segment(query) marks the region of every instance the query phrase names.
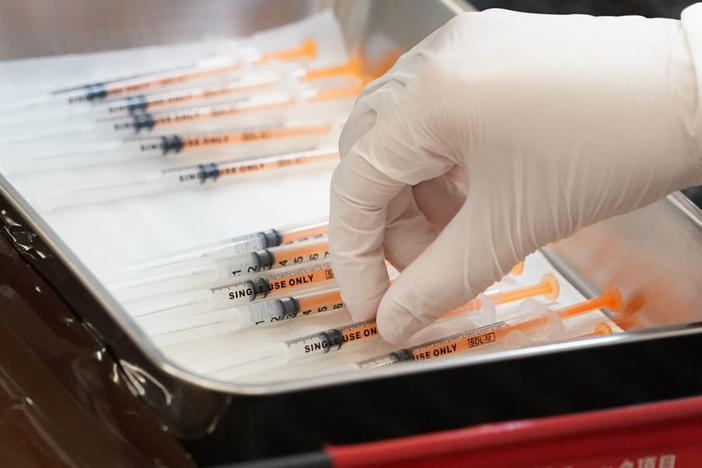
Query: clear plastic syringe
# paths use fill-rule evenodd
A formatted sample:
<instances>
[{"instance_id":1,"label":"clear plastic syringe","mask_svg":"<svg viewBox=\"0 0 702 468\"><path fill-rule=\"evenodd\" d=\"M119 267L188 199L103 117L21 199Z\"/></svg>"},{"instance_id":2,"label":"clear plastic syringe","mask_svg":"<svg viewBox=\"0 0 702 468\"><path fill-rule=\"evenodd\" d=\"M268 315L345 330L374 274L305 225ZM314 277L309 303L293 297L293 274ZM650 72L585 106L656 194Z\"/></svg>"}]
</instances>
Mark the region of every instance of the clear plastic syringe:
<instances>
[{"instance_id":1,"label":"clear plastic syringe","mask_svg":"<svg viewBox=\"0 0 702 468\"><path fill-rule=\"evenodd\" d=\"M58 140L77 138L95 139L100 138L120 138L163 129L164 127L188 124L200 129L206 124L212 127L219 119L232 117L245 113L266 111L348 98L358 95L368 79L364 78L351 80L350 84L332 88L309 88L298 90L283 90L249 94L213 104L149 113L137 113L128 118L97 120L69 120L61 125L49 125L38 128L32 126L3 135L1 143L21 145L28 141L40 139L48 144L54 144Z\"/></svg>"},{"instance_id":2,"label":"clear plastic syringe","mask_svg":"<svg viewBox=\"0 0 702 468\"><path fill-rule=\"evenodd\" d=\"M275 324L279 322L342 309L344 305L339 288L293 295L285 297L261 301L211 313L184 317L178 320L170 320L166 323L146 323L153 337L158 337L160 342L169 343L199 339L229 331ZM546 274L538 284L510 290L508 294L500 293L484 294L460 307L443 315L442 318L452 317L459 314L469 314L481 310L490 317L495 306L510 302L541 295L550 300L557 299L559 287L557 281L552 275Z\"/></svg>"},{"instance_id":3,"label":"clear plastic syringe","mask_svg":"<svg viewBox=\"0 0 702 468\"><path fill-rule=\"evenodd\" d=\"M339 290L335 288L317 292L296 294L284 297L260 301L245 305L193 315L180 316L176 318L169 317L167 321L146 317L138 318L138 322L147 330L150 336L162 344L194 340L237 330L244 329L324 312L343 309L344 305Z\"/></svg>"},{"instance_id":4,"label":"clear plastic syringe","mask_svg":"<svg viewBox=\"0 0 702 468\"><path fill-rule=\"evenodd\" d=\"M456 315L479 309L483 306L483 302L486 298L495 306L517 301L537 296L541 296L550 301L554 301L559 297L560 291L560 286L556 278L550 274L545 274L537 284L520 288L512 289L506 291L496 292L477 297L464 305L449 312L440 317L447 318Z\"/></svg>"},{"instance_id":5,"label":"clear plastic syringe","mask_svg":"<svg viewBox=\"0 0 702 468\"><path fill-rule=\"evenodd\" d=\"M169 268L149 270L139 275L132 274L127 277L107 284L120 298L148 296L186 289L192 289L213 284L221 284L234 278L259 272L326 259L329 255L328 240L325 238L275 247L268 249L262 249L218 259L200 258L178 264Z\"/></svg>"},{"instance_id":6,"label":"clear plastic syringe","mask_svg":"<svg viewBox=\"0 0 702 468\"><path fill-rule=\"evenodd\" d=\"M212 369L207 373L215 373L220 377L228 377L239 376L300 360L340 350L343 346L378 337L377 325L374 319L348 324L316 333L265 346L239 356L228 356L224 358L225 364L221 367ZM489 300L485 299L482 302L483 306L477 309L471 308L462 313L480 316L477 321L484 324L488 318L494 320L495 310Z\"/></svg>"},{"instance_id":7,"label":"clear plastic syringe","mask_svg":"<svg viewBox=\"0 0 702 468\"><path fill-rule=\"evenodd\" d=\"M47 146L45 142L36 142L26 145L9 145L3 152L2 165L5 173L33 172L101 164L116 164L139 160L163 158L181 158L189 156L195 152L202 156L205 152L220 153L226 148L262 141L312 137L324 137L337 128L337 124L316 120L292 120L292 121L214 132L186 133L121 140L68 142L64 145Z\"/></svg>"},{"instance_id":8,"label":"clear plastic syringe","mask_svg":"<svg viewBox=\"0 0 702 468\"><path fill-rule=\"evenodd\" d=\"M51 211L61 208L100 203L196 187L202 188L209 182L208 186L222 180L230 180L233 176L305 164L337 160L339 155L334 147L307 151L209 163L134 173L128 177L106 180L97 180L90 183L59 187L49 188L42 192L37 200L37 206L44 211Z\"/></svg>"},{"instance_id":9,"label":"clear plastic syringe","mask_svg":"<svg viewBox=\"0 0 702 468\"><path fill-rule=\"evenodd\" d=\"M257 65L274 60L284 61L306 59L314 59L317 55L317 46L315 40L307 37L300 46L271 52L261 52L251 48L242 52L235 57L215 57L206 59L192 65L155 73L148 73L133 77L88 84L69 89L56 91L21 102L12 108L13 112L19 114L23 112L44 112L47 106L88 105L101 100L117 97L194 80L232 72L240 69L247 64Z\"/></svg>"},{"instance_id":10,"label":"clear plastic syringe","mask_svg":"<svg viewBox=\"0 0 702 468\"><path fill-rule=\"evenodd\" d=\"M122 269L117 275L122 277L134 274L140 275L150 270L167 268L196 259L220 259L258 250L315 239L322 239L328 232L328 219L324 217L296 224L292 224L225 239L172 252L165 255L143 261Z\"/></svg>"},{"instance_id":11,"label":"clear plastic syringe","mask_svg":"<svg viewBox=\"0 0 702 468\"><path fill-rule=\"evenodd\" d=\"M350 324L282 342L270 344L239 355L229 355L220 363L218 359L207 363L204 371L209 374L215 374L221 378L236 377L261 371L338 350L347 343L357 343L363 340L378 336L377 324L372 320Z\"/></svg>"},{"instance_id":12,"label":"clear plastic syringe","mask_svg":"<svg viewBox=\"0 0 702 468\"><path fill-rule=\"evenodd\" d=\"M67 106L50 113L30 119L16 119L10 124L0 122L0 134L14 134L20 132L30 132L37 136L43 135L37 129L53 127L61 124L60 120L71 116L71 123L81 120L96 121L102 119L124 117L157 109L178 106L194 102L220 98L256 89L282 86L287 83L296 83L340 77L345 75L360 76L362 72L361 58L354 54L345 64L313 69L301 66L289 67L285 69L262 69L239 74L226 80L195 87L185 87L168 91L127 97L118 100L99 103L92 106L79 108ZM46 134L56 132L47 130Z\"/></svg>"},{"instance_id":13,"label":"clear plastic syringe","mask_svg":"<svg viewBox=\"0 0 702 468\"><path fill-rule=\"evenodd\" d=\"M220 84L175 90L167 92L136 96L109 103L106 111L113 116L123 113L133 114L138 111L149 111L159 107L177 105L187 102L215 98L251 89L272 86L288 79L303 81L308 81L324 79L342 75L362 75L362 63L360 57L353 55L345 64L313 69L302 67L297 67L291 70L278 71L274 70L263 70L244 74Z\"/></svg>"},{"instance_id":14,"label":"clear plastic syringe","mask_svg":"<svg viewBox=\"0 0 702 468\"><path fill-rule=\"evenodd\" d=\"M521 333L525 334L542 331L551 327L559 327L561 321L596 309L605 308L615 311L621 307L622 297L618 288L611 286L606 288L601 296L567 307L554 311L547 309L543 312L530 314L470 330L437 340L398 350L384 355L361 361L343 367L356 369L381 367L405 361L431 359L445 356L464 351L468 351L504 340L512 333Z\"/></svg>"},{"instance_id":15,"label":"clear plastic syringe","mask_svg":"<svg viewBox=\"0 0 702 468\"><path fill-rule=\"evenodd\" d=\"M329 262L311 262L305 267L295 266L270 272L245 276L222 285L179 293L164 294L137 298L123 302L128 311L135 317L141 317L160 314L165 318L173 318L246 304L269 297L274 297L285 294L289 291L318 286L334 280L334 275Z\"/></svg>"}]
</instances>

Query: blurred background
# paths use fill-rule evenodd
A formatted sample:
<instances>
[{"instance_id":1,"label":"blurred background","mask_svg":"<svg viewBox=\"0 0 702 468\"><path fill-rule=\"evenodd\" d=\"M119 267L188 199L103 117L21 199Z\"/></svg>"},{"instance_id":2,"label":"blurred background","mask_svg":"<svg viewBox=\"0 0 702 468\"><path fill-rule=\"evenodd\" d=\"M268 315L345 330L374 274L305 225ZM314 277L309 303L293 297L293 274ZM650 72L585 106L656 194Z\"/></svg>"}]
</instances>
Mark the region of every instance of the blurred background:
<instances>
[{"instance_id":1,"label":"blurred background","mask_svg":"<svg viewBox=\"0 0 702 468\"><path fill-rule=\"evenodd\" d=\"M550 13L568 14L577 13L599 15L641 15L649 17L665 17L678 19L682 10L687 6L696 2L690 1L640 0L628 0L617 1L601 0L591 1L569 0L477 0L470 3L480 10L491 8L503 8L527 12Z\"/></svg>"}]
</instances>

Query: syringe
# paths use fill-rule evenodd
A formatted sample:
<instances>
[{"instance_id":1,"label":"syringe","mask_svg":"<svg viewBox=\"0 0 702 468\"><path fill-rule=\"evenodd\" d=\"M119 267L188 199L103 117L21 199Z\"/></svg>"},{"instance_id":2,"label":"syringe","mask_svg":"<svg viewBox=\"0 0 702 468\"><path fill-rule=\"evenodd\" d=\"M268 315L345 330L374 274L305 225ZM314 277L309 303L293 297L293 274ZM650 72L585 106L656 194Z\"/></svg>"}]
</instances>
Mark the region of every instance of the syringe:
<instances>
[{"instance_id":1,"label":"syringe","mask_svg":"<svg viewBox=\"0 0 702 468\"><path fill-rule=\"evenodd\" d=\"M123 113L132 114L141 111L149 111L160 107L178 105L182 103L215 98L257 88L268 87L279 84L287 80L306 81L320 80L345 75L353 75L360 76L363 70L362 62L359 56L353 54L345 64L310 69L306 67L298 66L291 69L277 70L259 70L241 74L222 83L217 83L205 86L184 88L160 93L144 94L106 103L105 108L105 113L116 117Z\"/></svg>"},{"instance_id":2,"label":"syringe","mask_svg":"<svg viewBox=\"0 0 702 468\"><path fill-rule=\"evenodd\" d=\"M317 292L296 294L289 296L255 302L250 304L198 314L182 316L175 318L171 317L167 320L160 320L148 316L137 319L140 325L155 339L161 344L165 344L193 340L242 329L250 328L266 324L276 323L280 321L324 312L343 309L344 305L339 290L335 288Z\"/></svg>"},{"instance_id":3,"label":"syringe","mask_svg":"<svg viewBox=\"0 0 702 468\"><path fill-rule=\"evenodd\" d=\"M209 374L215 374L220 378L227 378L236 377L283 365L338 350L347 343L357 343L363 340L379 336L375 320L369 320L350 324L282 342L270 344L239 355L230 355L220 361L216 360L210 361L203 370Z\"/></svg>"},{"instance_id":4,"label":"syringe","mask_svg":"<svg viewBox=\"0 0 702 468\"><path fill-rule=\"evenodd\" d=\"M155 258L145 260L136 264L122 269L118 275L122 277L134 274L142 274L147 271L176 265L196 259L220 259L258 250L314 239L320 239L328 233L328 221L325 217L296 224L292 224L216 241L209 243L180 250Z\"/></svg>"},{"instance_id":5,"label":"syringe","mask_svg":"<svg viewBox=\"0 0 702 468\"><path fill-rule=\"evenodd\" d=\"M184 317L178 320L170 320L166 322L148 322L144 324L154 337L158 337L160 342L174 342L194 340L234 330L271 325L279 322L342 309L344 305L339 288L324 291L293 295L281 298L266 300L215 312ZM442 318L452 317L459 314L469 314L482 311L483 324L494 319L494 306L508 302L541 295L552 301L558 296L558 282L552 275L546 274L538 284L508 291L512 294L493 293L480 295L478 300L473 300L443 315Z\"/></svg>"},{"instance_id":6,"label":"syringe","mask_svg":"<svg viewBox=\"0 0 702 468\"><path fill-rule=\"evenodd\" d=\"M307 267L301 268L297 265L272 272L249 275L222 285L185 292L150 296L123 301L127 309L134 317L154 316L161 314L168 319L246 304L269 297L274 297L285 294L289 291L318 286L334 280L334 275L329 262L311 262Z\"/></svg>"},{"instance_id":7,"label":"syringe","mask_svg":"<svg viewBox=\"0 0 702 468\"><path fill-rule=\"evenodd\" d=\"M546 299L550 301L555 301L558 297L560 293L560 287L556 278L550 274L544 274L540 282L535 285L487 294L485 297L495 306L517 301L541 295ZM473 310L478 310L484 306L483 301L485 299L479 296L464 305L443 315L442 318L447 318L456 315L466 313Z\"/></svg>"},{"instance_id":8,"label":"syringe","mask_svg":"<svg viewBox=\"0 0 702 468\"><path fill-rule=\"evenodd\" d=\"M343 75L355 75L360 76L362 72L362 63L359 57L354 55L345 64L315 69L299 67L291 71L280 72L272 70L253 72L241 76L221 84L182 89L167 92L148 95L141 95L110 103L106 111L114 116L124 112L132 114L138 111L147 111L159 107L177 105L188 102L210 99L229 95L256 88L270 87L288 80L307 81L325 79Z\"/></svg>"},{"instance_id":9,"label":"syringe","mask_svg":"<svg viewBox=\"0 0 702 468\"><path fill-rule=\"evenodd\" d=\"M350 84L331 88L311 88L274 91L248 94L213 104L149 113L137 113L128 118L96 120L70 120L61 125L48 125L38 128L33 126L1 136L3 143L21 146L25 141L39 139L48 144L54 144L56 140L63 140L67 138L118 138L161 130L165 127L188 124L200 130L213 127L221 118L231 118L244 113L261 112L300 106L311 105L324 102L353 97L359 94L368 79L352 79Z\"/></svg>"},{"instance_id":10,"label":"syringe","mask_svg":"<svg viewBox=\"0 0 702 468\"><path fill-rule=\"evenodd\" d=\"M378 333L376 322L372 320L353 323L271 345L240 356L227 356L222 367L208 371L224 378L243 375L295 361L339 350L346 345L377 337ZM488 296L481 294L480 307L476 308L473 303L469 303L450 312L446 316L461 314L476 316L476 323L488 323L496 317L494 307ZM549 275L550 278L538 285L530 287L531 290L541 292L546 287L552 286L556 279ZM512 294L501 293L506 300L515 300L524 295L526 288L521 288ZM501 297L496 294L492 294L496 299Z\"/></svg>"},{"instance_id":11,"label":"syringe","mask_svg":"<svg viewBox=\"0 0 702 468\"><path fill-rule=\"evenodd\" d=\"M300 46L269 52L262 52L251 49L245 50L236 57L215 57L206 59L192 65L155 73L147 73L132 77L88 84L65 90L60 90L44 95L35 97L12 108L14 113L44 111L47 106L82 105L88 105L97 101L138 92L149 89L153 89L231 72L238 69L247 64L257 65L274 60L286 61L304 59L314 59L317 55L317 46L315 40L307 37Z\"/></svg>"},{"instance_id":12,"label":"syringe","mask_svg":"<svg viewBox=\"0 0 702 468\"><path fill-rule=\"evenodd\" d=\"M186 289L192 289L213 284L220 284L233 278L269 270L326 259L329 255L328 239L324 239L314 240L258 250L218 259L202 258L180 263L174 266L152 270L108 283L109 287L120 297L138 297L159 294Z\"/></svg>"},{"instance_id":13,"label":"syringe","mask_svg":"<svg viewBox=\"0 0 702 468\"><path fill-rule=\"evenodd\" d=\"M31 132L36 136L42 136L36 131L42 127L52 127L61 124L56 121L71 116L71 121L76 123L77 119L88 120L95 120L130 116L159 108L171 107L199 101L216 99L254 89L267 88L286 83L296 83L333 78L346 75L360 76L362 72L362 63L360 57L354 55L344 64L312 69L303 66L287 67L287 69L263 69L240 74L226 80L195 87L186 87L163 92L126 97L118 100L99 103L89 107L67 106L52 113L47 113L34 119L16 120L11 124L0 127L0 134L14 134L20 132Z\"/></svg>"},{"instance_id":14,"label":"syringe","mask_svg":"<svg viewBox=\"0 0 702 468\"><path fill-rule=\"evenodd\" d=\"M358 362L344 368L359 369L381 367L405 361L431 359L471 350L505 340L512 333L522 333L527 334L546 330L555 325L557 329L562 320L594 310L602 308L608 308L614 312L621 307L622 297L618 288L611 286L606 288L601 296L567 307L554 311L548 309L539 313L534 313L495 323L433 341L402 349L376 357ZM563 338L559 336L553 339Z\"/></svg>"},{"instance_id":15,"label":"syringe","mask_svg":"<svg viewBox=\"0 0 702 468\"><path fill-rule=\"evenodd\" d=\"M218 154L230 147L235 148L243 144L273 140L313 137L330 135L338 126L329 122L314 120L292 120L287 122L275 123L259 126L217 131L217 132L184 133L131 139L127 140L114 139L105 141L81 141L52 146L40 141L27 145L11 145L4 150L3 167L6 173L13 173L59 169L99 164L115 164L138 160L164 158L181 158L197 153L201 155L208 153Z\"/></svg>"},{"instance_id":16,"label":"syringe","mask_svg":"<svg viewBox=\"0 0 702 468\"><path fill-rule=\"evenodd\" d=\"M82 205L100 203L196 187L200 188L209 182L213 183L224 180L231 180L233 176L304 164L335 160L339 157L336 149L331 147L314 150L227 161L177 167L173 168L133 173L128 177L106 180L97 180L91 183L51 188L42 192L37 204L40 209L46 211Z\"/></svg>"}]
</instances>

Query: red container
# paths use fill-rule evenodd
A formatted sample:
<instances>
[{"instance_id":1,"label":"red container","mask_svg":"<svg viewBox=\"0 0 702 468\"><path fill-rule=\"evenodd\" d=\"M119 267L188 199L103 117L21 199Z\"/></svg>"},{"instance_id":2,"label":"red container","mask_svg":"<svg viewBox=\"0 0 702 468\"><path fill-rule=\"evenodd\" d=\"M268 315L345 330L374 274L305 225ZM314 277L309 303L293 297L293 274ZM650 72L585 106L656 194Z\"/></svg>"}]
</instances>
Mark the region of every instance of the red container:
<instances>
[{"instance_id":1,"label":"red container","mask_svg":"<svg viewBox=\"0 0 702 468\"><path fill-rule=\"evenodd\" d=\"M691 398L554 417L489 424L454 430L364 444L326 447L335 467L469 467L492 468L500 467L541 468L697 468L702 466L702 397Z\"/></svg>"}]
</instances>

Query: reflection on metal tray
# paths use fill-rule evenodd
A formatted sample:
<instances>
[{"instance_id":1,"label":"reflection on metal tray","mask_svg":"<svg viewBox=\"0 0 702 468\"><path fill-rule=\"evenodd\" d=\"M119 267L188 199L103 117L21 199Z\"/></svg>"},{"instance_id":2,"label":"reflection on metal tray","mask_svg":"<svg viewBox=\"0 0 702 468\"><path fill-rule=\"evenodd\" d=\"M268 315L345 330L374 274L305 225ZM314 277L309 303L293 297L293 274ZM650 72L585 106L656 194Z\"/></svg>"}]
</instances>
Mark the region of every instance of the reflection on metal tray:
<instances>
[{"instance_id":1,"label":"reflection on metal tray","mask_svg":"<svg viewBox=\"0 0 702 468\"><path fill-rule=\"evenodd\" d=\"M322 443L346 443L398 436L500 420L561 413L698 393L702 390L702 358L698 352L702 337L698 326L687 323L702 320L702 213L678 194L633 213L602 222L544 250L551 262L585 294L593 295L608 283L620 285L625 296L640 299L642 323L653 329L574 343L564 343L402 366L348 376L328 376L256 386L209 380L183 369L155 349L117 303L16 190L0 175L0 211L7 240L30 266L54 289L47 293L63 300L109 353L132 388L158 415L172 433L182 438L200 463L215 463L315 449ZM188 2L122 2L117 16L107 2L95 2L87 9L84 2L72 0L51 18L54 41L28 40L10 51L0 50L4 58L121 48L196 39L208 34L245 33L295 20L332 2L211 2L206 9L193 10ZM391 48L406 49L461 10L463 4L447 1L389 0L352 2L340 1L333 6L347 39L371 63ZM111 32L92 30L85 25L100 18L110 18ZM29 13L16 5L0 22ZM624 375L624 384L608 384ZM516 385L525 391L516 394L512 391ZM221 18L248 18L246 22ZM102 41L91 40L99 31Z\"/></svg>"}]
</instances>

